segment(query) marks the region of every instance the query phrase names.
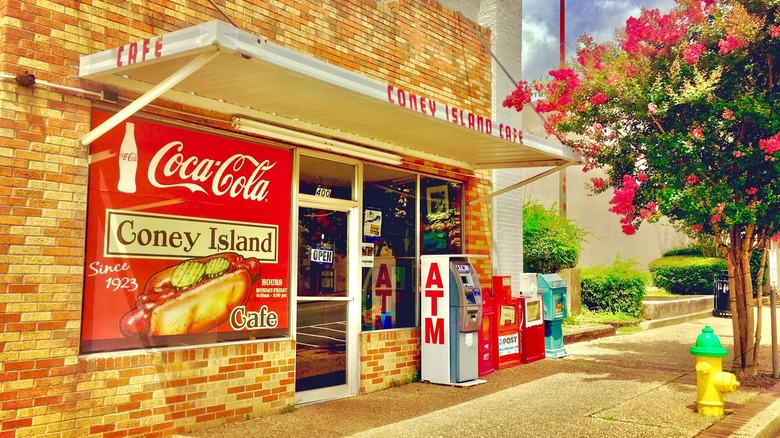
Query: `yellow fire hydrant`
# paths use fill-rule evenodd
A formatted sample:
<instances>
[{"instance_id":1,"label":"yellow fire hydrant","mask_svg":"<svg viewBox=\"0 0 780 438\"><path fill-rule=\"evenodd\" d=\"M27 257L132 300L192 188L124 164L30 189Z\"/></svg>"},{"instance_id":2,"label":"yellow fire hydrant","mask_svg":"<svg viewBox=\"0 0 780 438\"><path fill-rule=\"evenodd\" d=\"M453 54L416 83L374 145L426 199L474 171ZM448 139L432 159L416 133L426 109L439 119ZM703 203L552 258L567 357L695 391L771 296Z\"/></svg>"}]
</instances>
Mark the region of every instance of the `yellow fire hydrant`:
<instances>
[{"instance_id":1,"label":"yellow fire hydrant","mask_svg":"<svg viewBox=\"0 0 780 438\"><path fill-rule=\"evenodd\" d=\"M735 391L740 386L734 374L722 371L722 358L728 354L727 349L721 345L720 341L711 327L705 326L697 339L696 344L690 348L690 353L696 357L697 387L697 410L701 415L710 416L724 416L724 397L726 393Z\"/></svg>"}]
</instances>

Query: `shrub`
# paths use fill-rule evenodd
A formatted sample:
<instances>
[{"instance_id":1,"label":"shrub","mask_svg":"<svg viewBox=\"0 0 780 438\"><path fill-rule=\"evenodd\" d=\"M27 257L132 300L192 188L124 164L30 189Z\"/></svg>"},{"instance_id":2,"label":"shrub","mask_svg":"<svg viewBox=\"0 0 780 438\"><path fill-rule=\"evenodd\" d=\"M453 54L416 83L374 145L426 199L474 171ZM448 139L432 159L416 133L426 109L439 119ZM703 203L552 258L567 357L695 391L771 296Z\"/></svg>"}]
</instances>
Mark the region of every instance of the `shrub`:
<instances>
[{"instance_id":1,"label":"shrub","mask_svg":"<svg viewBox=\"0 0 780 438\"><path fill-rule=\"evenodd\" d=\"M700 247L696 246L691 247L675 248L667 251L662 254L662 257L679 256L696 256L700 257L704 256L703 251Z\"/></svg>"},{"instance_id":2,"label":"shrub","mask_svg":"<svg viewBox=\"0 0 780 438\"><path fill-rule=\"evenodd\" d=\"M722 274L726 269L726 263L724 259L720 258L681 256L672 256L654 260L648 265L654 284L659 287L663 288L674 294L690 295L699 294L713 294L715 275Z\"/></svg>"},{"instance_id":3,"label":"shrub","mask_svg":"<svg viewBox=\"0 0 780 438\"><path fill-rule=\"evenodd\" d=\"M612 265L601 265L583 269L582 274L582 303L590 310L616 313L620 312L635 317L640 317L642 308L642 301L649 278L647 273L636 268L636 260L623 261L619 256Z\"/></svg>"},{"instance_id":4,"label":"shrub","mask_svg":"<svg viewBox=\"0 0 780 438\"><path fill-rule=\"evenodd\" d=\"M562 269L576 267L582 248L582 244L587 233L572 220L559 215L555 206L548 209L534 200L524 202L523 209L523 238L524 272L555 273Z\"/></svg>"}]
</instances>

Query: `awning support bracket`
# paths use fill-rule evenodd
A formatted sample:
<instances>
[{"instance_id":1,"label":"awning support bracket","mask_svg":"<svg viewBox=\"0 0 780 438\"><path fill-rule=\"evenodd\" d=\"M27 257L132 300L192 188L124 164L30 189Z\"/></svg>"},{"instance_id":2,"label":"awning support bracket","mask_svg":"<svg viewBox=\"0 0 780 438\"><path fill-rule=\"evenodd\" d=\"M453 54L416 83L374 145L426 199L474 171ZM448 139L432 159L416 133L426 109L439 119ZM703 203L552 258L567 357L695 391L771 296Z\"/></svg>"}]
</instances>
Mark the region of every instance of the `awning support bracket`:
<instances>
[{"instance_id":1,"label":"awning support bracket","mask_svg":"<svg viewBox=\"0 0 780 438\"><path fill-rule=\"evenodd\" d=\"M155 86L121 110L102 123L79 140L82 146L86 146L90 144L98 138L124 121L169 90L212 60L220 53L219 50L214 50L202 54L193 59L173 74Z\"/></svg>"},{"instance_id":2,"label":"awning support bracket","mask_svg":"<svg viewBox=\"0 0 780 438\"><path fill-rule=\"evenodd\" d=\"M490 194L468 202L470 206L493 198L500 195L519 188L555 173L577 163L574 162L567 162L556 167L550 169L534 176L523 180L510 186L504 188L496 191Z\"/></svg>"}]
</instances>

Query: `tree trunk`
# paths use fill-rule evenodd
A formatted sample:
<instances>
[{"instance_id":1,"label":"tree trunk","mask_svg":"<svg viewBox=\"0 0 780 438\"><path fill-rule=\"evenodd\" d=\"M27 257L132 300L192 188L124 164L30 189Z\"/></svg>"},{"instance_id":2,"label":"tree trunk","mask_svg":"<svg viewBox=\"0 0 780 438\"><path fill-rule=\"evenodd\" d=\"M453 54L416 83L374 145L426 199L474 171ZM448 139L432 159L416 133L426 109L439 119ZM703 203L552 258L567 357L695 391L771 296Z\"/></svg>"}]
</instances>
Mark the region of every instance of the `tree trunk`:
<instances>
[{"instance_id":1,"label":"tree trunk","mask_svg":"<svg viewBox=\"0 0 780 438\"><path fill-rule=\"evenodd\" d=\"M760 266L756 280L757 300L755 303L756 314L755 329L755 339L754 343L755 347L753 353L753 361L757 369L759 365L759 348L761 339L762 327L762 300L764 285L769 283L768 267L767 263L768 245L768 240L764 239L760 247L762 252Z\"/></svg>"},{"instance_id":2,"label":"tree trunk","mask_svg":"<svg viewBox=\"0 0 780 438\"><path fill-rule=\"evenodd\" d=\"M753 237L753 227L749 226L744 229L736 228L731 230L730 243L727 247L722 247L726 260L729 277L730 303L734 341L734 358L732 371L738 378L757 375L758 370L757 355L753 355L757 345L753 336L754 330L753 289L750 268L751 244Z\"/></svg>"}]
</instances>

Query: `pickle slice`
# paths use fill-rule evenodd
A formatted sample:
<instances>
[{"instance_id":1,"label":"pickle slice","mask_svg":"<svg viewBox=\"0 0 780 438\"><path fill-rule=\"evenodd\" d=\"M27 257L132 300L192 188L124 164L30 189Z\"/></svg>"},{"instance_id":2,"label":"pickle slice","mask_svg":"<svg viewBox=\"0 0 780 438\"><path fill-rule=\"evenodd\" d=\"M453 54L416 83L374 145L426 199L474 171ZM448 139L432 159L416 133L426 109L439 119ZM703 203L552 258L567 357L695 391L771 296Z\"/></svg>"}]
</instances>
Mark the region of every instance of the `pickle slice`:
<instances>
[{"instance_id":1,"label":"pickle slice","mask_svg":"<svg viewBox=\"0 0 780 438\"><path fill-rule=\"evenodd\" d=\"M178 289L185 289L199 282L203 278L205 271L205 266L203 263L191 260L187 260L176 267L171 276L171 285Z\"/></svg>"},{"instance_id":2,"label":"pickle slice","mask_svg":"<svg viewBox=\"0 0 780 438\"><path fill-rule=\"evenodd\" d=\"M222 274L228 270L230 263L228 259L223 257L215 257L206 262L205 267L205 275L210 278L216 277Z\"/></svg>"}]
</instances>

